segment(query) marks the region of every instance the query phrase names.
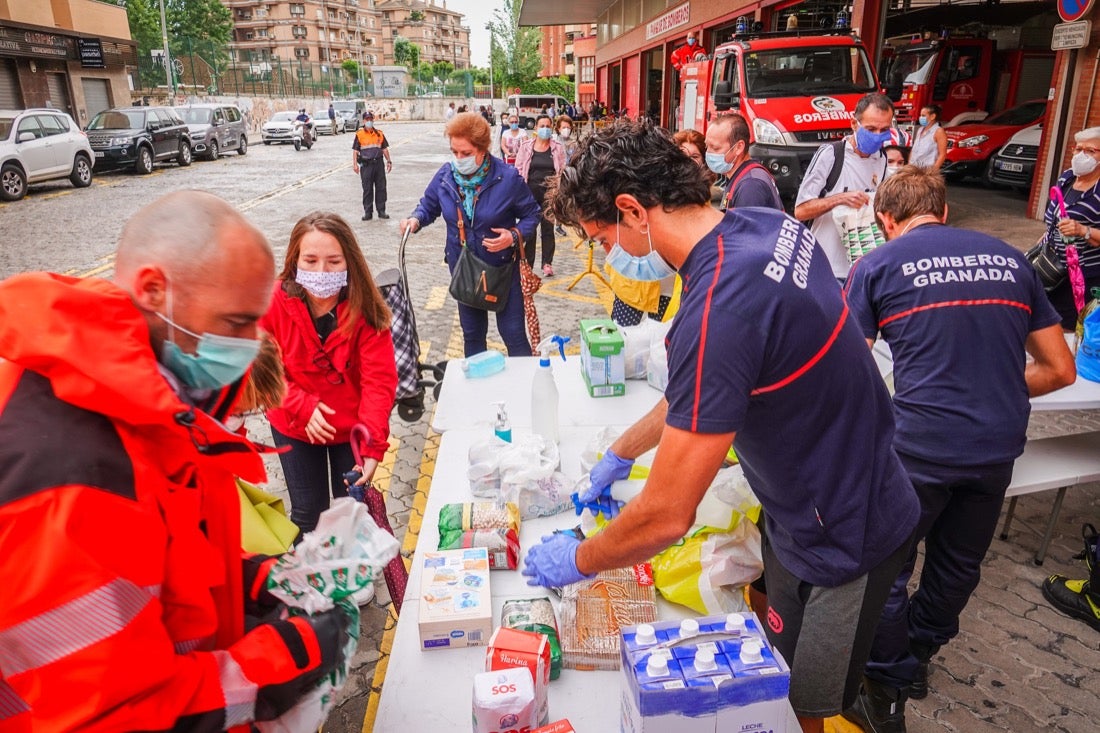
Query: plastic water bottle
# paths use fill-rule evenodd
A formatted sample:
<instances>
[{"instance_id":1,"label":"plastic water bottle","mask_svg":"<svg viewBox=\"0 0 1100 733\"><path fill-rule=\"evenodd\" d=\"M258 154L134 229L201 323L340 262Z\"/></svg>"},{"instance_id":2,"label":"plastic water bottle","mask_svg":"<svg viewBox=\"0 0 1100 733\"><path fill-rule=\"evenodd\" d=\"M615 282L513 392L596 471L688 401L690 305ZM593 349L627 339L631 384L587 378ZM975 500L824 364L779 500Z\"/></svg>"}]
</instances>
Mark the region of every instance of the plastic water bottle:
<instances>
[{"instance_id":1,"label":"plastic water bottle","mask_svg":"<svg viewBox=\"0 0 1100 733\"><path fill-rule=\"evenodd\" d=\"M532 388L532 429L535 434L542 436L547 443L557 444L559 439L558 418L558 393L551 365L551 352L556 345L564 361L564 344L570 339L552 335L539 344L540 360L533 379Z\"/></svg>"},{"instance_id":2,"label":"plastic water bottle","mask_svg":"<svg viewBox=\"0 0 1100 733\"><path fill-rule=\"evenodd\" d=\"M505 357L500 351L489 350L464 359L461 363L461 367L467 378L481 378L493 375L505 369Z\"/></svg>"}]
</instances>

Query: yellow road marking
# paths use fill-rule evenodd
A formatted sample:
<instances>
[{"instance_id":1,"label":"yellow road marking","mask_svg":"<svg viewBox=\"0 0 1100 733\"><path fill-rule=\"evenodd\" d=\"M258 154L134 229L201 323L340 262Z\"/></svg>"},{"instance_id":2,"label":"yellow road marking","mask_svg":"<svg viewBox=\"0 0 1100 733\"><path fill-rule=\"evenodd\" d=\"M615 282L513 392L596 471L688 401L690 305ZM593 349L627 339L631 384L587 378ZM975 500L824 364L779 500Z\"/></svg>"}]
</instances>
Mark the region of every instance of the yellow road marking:
<instances>
[{"instance_id":1,"label":"yellow road marking","mask_svg":"<svg viewBox=\"0 0 1100 733\"><path fill-rule=\"evenodd\" d=\"M445 286L434 286L431 289L424 309L430 311L439 310L444 306L448 293L448 288Z\"/></svg>"}]
</instances>

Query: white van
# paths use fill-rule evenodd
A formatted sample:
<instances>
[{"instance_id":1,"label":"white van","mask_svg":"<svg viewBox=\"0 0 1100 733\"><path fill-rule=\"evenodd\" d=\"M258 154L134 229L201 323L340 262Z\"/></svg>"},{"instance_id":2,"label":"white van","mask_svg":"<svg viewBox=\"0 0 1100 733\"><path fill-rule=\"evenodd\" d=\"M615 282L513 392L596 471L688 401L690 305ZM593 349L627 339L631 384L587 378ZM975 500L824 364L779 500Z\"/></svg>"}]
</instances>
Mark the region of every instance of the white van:
<instances>
[{"instance_id":1,"label":"white van","mask_svg":"<svg viewBox=\"0 0 1100 733\"><path fill-rule=\"evenodd\" d=\"M525 129L534 129L536 120L544 106L549 107L553 106L557 108L559 115L568 103L565 98L555 95L509 95L507 99L508 113L518 115L520 126Z\"/></svg>"}]
</instances>

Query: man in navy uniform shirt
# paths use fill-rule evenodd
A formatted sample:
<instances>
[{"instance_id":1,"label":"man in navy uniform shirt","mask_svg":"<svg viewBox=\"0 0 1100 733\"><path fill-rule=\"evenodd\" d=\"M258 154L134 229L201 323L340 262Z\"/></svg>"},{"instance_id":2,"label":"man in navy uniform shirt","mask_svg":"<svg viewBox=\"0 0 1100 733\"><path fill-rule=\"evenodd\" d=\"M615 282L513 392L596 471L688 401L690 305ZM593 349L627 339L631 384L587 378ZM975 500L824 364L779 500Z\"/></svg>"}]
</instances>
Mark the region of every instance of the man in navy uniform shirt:
<instances>
[{"instance_id":1,"label":"man in navy uniform shirt","mask_svg":"<svg viewBox=\"0 0 1100 733\"><path fill-rule=\"evenodd\" d=\"M928 660L958 632L959 616L980 579L980 566L993 535L1015 460L1023 451L1030 408L1029 399L1074 382L1074 362L1063 337L1059 317L1047 299L1042 284L1022 253L990 235L947 227L946 187L940 174L908 166L889 178L878 189L874 206L890 243L857 260L847 283L847 297L852 314L870 345L880 334L890 346L894 357L895 448L920 497L921 513L916 540L925 539L925 556L919 587L910 599L906 590L916 555L915 545L893 587L876 632L859 700L844 716L873 733L903 733L905 698L926 696ZM1025 349L1034 359L1025 366Z\"/></svg>"},{"instance_id":2,"label":"man in navy uniform shirt","mask_svg":"<svg viewBox=\"0 0 1100 733\"><path fill-rule=\"evenodd\" d=\"M531 584L559 586L592 576L599 571L645 561L683 537L694 523L697 508L732 443L766 514L765 572L769 594L767 634L792 667L790 699L805 731L822 731L823 720L855 702L875 623L910 546L920 507L892 445L893 425L889 395L838 286L826 257L804 226L780 212L756 208L721 213L709 206L709 188L695 165L664 133L643 121L608 128L586 139L549 194L555 219L578 225L595 241L616 245L608 256L641 278L662 277L677 270L684 281L681 306L668 337L668 409L656 457L644 490L599 534L582 542L559 533L529 550L523 571Z\"/></svg>"}]
</instances>

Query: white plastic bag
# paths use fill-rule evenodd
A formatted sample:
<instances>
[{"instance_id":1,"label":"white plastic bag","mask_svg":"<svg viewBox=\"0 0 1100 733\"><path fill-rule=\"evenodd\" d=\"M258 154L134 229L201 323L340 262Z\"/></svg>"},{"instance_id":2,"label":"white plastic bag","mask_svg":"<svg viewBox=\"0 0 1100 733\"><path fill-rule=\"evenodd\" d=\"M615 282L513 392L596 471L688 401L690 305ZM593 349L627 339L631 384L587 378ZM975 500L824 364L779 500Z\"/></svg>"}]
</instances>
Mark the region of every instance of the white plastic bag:
<instances>
[{"instance_id":1,"label":"white plastic bag","mask_svg":"<svg viewBox=\"0 0 1100 733\"><path fill-rule=\"evenodd\" d=\"M651 329L650 338L650 350L646 377L649 385L663 392L667 388L669 377L665 340L672 321L661 323L655 323L657 327Z\"/></svg>"},{"instance_id":2,"label":"white plastic bag","mask_svg":"<svg viewBox=\"0 0 1100 733\"><path fill-rule=\"evenodd\" d=\"M630 379L646 379L648 371L648 364L650 357L652 335L656 332L664 333L665 329L660 322L644 317L641 322L634 326L619 326L624 342L625 378Z\"/></svg>"},{"instance_id":3,"label":"white plastic bag","mask_svg":"<svg viewBox=\"0 0 1100 733\"><path fill-rule=\"evenodd\" d=\"M877 223L874 213L874 192L869 192L869 202L858 208L840 205L832 209L831 214L847 256L849 263L854 264L860 257L885 243L885 237Z\"/></svg>"},{"instance_id":4,"label":"white plastic bag","mask_svg":"<svg viewBox=\"0 0 1100 733\"><path fill-rule=\"evenodd\" d=\"M521 519L529 519L557 514L573 507L570 497L572 482L558 470L560 459L557 446L534 434L514 434L511 444L494 436L471 446L469 453L468 477L474 497L515 503L519 507Z\"/></svg>"}]
</instances>

